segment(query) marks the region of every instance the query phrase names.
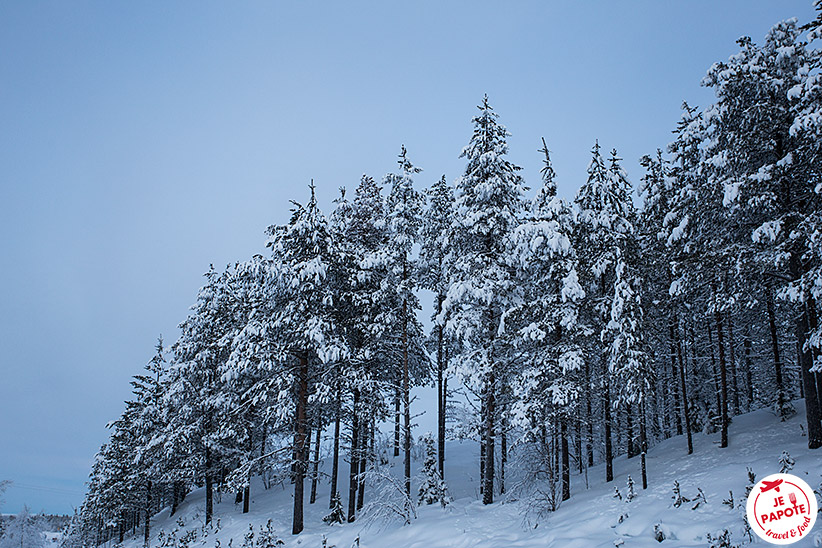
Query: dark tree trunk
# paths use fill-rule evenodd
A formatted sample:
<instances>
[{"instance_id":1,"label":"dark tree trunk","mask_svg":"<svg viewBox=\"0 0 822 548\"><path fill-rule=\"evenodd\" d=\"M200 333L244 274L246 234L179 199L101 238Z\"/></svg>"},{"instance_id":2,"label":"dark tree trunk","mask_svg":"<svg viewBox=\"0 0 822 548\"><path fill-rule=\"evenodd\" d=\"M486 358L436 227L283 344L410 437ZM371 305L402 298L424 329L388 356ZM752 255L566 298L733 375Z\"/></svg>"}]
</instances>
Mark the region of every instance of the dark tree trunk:
<instances>
[{"instance_id":1,"label":"dark tree trunk","mask_svg":"<svg viewBox=\"0 0 822 548\"><path fill-rule=\"evenodd\" d=\"M348 522L353 522L355 519L357 491L358 489L358 472L359 468L358 451L359 423L358 415L359 413L359 400L360 394L358 388L354 388L353 394L352 417L352 428L351 449L350 462L349 487Z\"/></svg>"},{"instance_id":2,"label":"dark tree trunk","mask_svg":"<svg viewBox=\"0 0 822 548\"><path fill-rule=\"evenodd\" d=\"M682 397L682 401L683 413L685 421L685 428L687 440L688 454L693 454L693 446L688 396L687 396L686 373L686 365L682 348L683 341L679 337L678 325L676 329L677 341L676 349L679 363L679 378Z\"/></svg>"},{"instance_id":3,"label":"dark tree trunk","mask_svg":"<svg viewBox=\"0 0 822 548\"><path fill-rule=\"evenodd\" d=\"M507 461L507 443L506 426L502 420L501 423L500 435L501 439L501 445L500 449L501 453L501 463L499 481L499 490L501 494L505 494L505 469Z\"/></svg>"},{"instance_id":4,"label":"dark tree trunk","mask_svg":"<svg viewBox=\"0 0 822 548\"><path fill-rule=\"evenodd\" d=\"M245 514L249 513L250 509L250 485L248 482L243 489L243 506L242 513ZM250 477L249 480L250 482Z\"/></svg>"},{"instance_id":5,"label":"dark tree trunk","mask_svg":"<svg viewBox=\"0 0 822 548\"><path fill-rule=\"evenodd\" d=\"M774 360L775 379L778 411L783 421L788 418L785 414L786 408L786 397L783 380L782 363L780 353L778 335L773 297L773 290L770 284L766 288L766 304L772 349Z\"/></svg>"},{"instance_id":6,"label":"dark tree trunk","mask_svg":"<svg viewBox=\"0 0 822 548\"><path fill-rule=\"evenodd\" d=\"M243 502L244 494L244 490L239 488L235 494L235 502L234 500L235 505L239 505Z\"/></svg>"},{"instance_id":7,"label":"dark tree trunk","mask_svg":"<svg viewBox=\"0 0 822 548\"><path fill-rule=\"evenodd\" d=\"M206 447L205 452L205 463L206 501L206 514L205 519L207 525L211 522L213 514L213 486L212 467L213 465L211 452L210 448Z\"/></svg>"},{"instance_id":8,"label":"dark tree trunk","mask_svg":"<svg viewBox=\"0 0 822 548\"><path fill-rule=\"evenodd\" d=\"M720 448L728 448L728 428L729 424L728 415L727 366L726 365L724 343L722 315L720 311L715 311L715 321L717 332L721 390L721 439Z\"/></svg>"},{"instance_id":9,"label":"dark tree trunk","mask_svg":"<svg viewBox=\"0 0 822 548\"><path fill-rule=\"evenodd\" d=\"M437 429L438 443L438 468L441 478L445 479L444 472L445 446L445 425L446 397L444 379L445 364L444 357L444 339L443 326L437 325L437 379L438 401L438 425ZM437 314L441 313L444 300L444 296L440 293L437 298Z\"/></svg>"},{"instance_id":10,"label":"dark tree trunk","mask_svg":"<svg viewBox=\"0 0 822 548\"><path fill-rule=\"evenodd\" d=\"M483 493L485 481L486 446L484 442L484 436L481 436L480 443L480 461L479 459L480 485L479 491L482 495ZM480 417L480 421L484 426L487 422L486 413L487 415L487 401L485 393L481 394Z\"/></svg>"},{"instance_id":11,"label":"dark tree trunk","mask_svg":"<svg viewBox=\"0 0 822 548\"><path fill-rule=\"evenodd\" d=\"M121 511L119 520L118 521L118 543L121 544L123 543L125 535L126 523L126 511ZM21 538L21 548L23 548L22 536Z\"/></svg>"},{"instance_id":12,"label":"dark tree trunk","mask_svg":"<svg viewBox=\"0 0 822 548\"><path fill-rule=\"evenodd\" d=\"M319 474L319 460L322 428L323 428L321 421L318 420L316 436L313 459L312 460L311 486L310 499L310 504L314 504L316 502L318 478Z\"/></svg>"},{"instance_id":13,"label":"dark tree trunk","mask_svg":"<svg viewBox=\"0 0 822 548\"><path fill-rule=\"evenodd\" d=\"M811 353L806 347L807 335L809 331L809 315L807 303L803 307L800 315L796 323L796 334L798 347L801 351L800 358L801 369L805 395L806 417L808 428L808 446L810 450L822 447L822 425L819 402L814 375L811 371L813 361Z\"/></svg>"},{"instance_id":14,"label":"dark tree trunk","mask_svg":"<svg viewBox=\"0 0 822 548\"><path fill-rule=\"evenodd\" d=\"M626 406L626 435L627 441L626 446L627 458L632 458L636 456L636 452L634 442L633 421L632 412L632 408L630 404Z\"/></svg>"},{"instance_id":15,"label":"dark tree trunk","mask_svg":"<svg viewBox=\"0 0 822 548\"><path fill-rule=\"evenodd\" d=\"M675 325L675 320L673 316L669 320L669 327L671 370L671 378L672 396L674 400L673 409L677 435L683 435L683 430L682 417L680 403L680 393L677 381L679 376L677 364L677 357L676 348L678 341Z\"/></svg>"},{"instance_id":16,"label":"dark tree trunk","mask_svg":"<svg viewBox=\"0 0 822 548\"><path fill-rule=\"evenodd\" d=\"M602 387L602 391L604 422L605 462L606 460L606 482L613 481L613 457L611 433L611 406L609 382L607 378L607 365L604 372Z\"/></svg>"},{"instance_id":17,"label":"dark tree trunk","mask_svg":"<svg viewBox=\"0 0 822 548\"><path fill-rule=\"evenodd\" d=\"M593 433L593 422L592 399L591 391L586 391L585 397L586 401L586 449L588 464L588 468L593 467L594 463L593 442L594 438ZM585 378L590 379L590 366L587 359L585 361Z\"/></svg>"},{"instance_id":18,"label":"dark tree trunk","mask_svg":"<svg viewBox=\"0 0 822 548\"><path fill-rule=\"evenodd\" d=\"M398 457L400 455L401 437L401 402L400 387L398 386L395 391L394 400L394 454L393 452L394 457Z\"/></svg>"},{"instance_id":19,"label":"dark tree trunk","mask_svg":"<svg viewBox=\"0 0 822 548\"><path fill-rule=\"evenodd\" d=\"M369 458L368 449L368 438L371 432L369 426L370 421L366 421L361 427L359 461L359 472L357 498L357 509L358 511L362 509L364 504L364 496L365 484L364 475L366 471L367 462Z\"/></svg>"},{"instance_id":20,"label":"dark tree trunk","mask_svg":"<svg viewBox=\"0 0 822 548\"><path fill-rule=\"evenodd\" d=\"M752 345L750 335L746 328L744 340L745 370L746 382L746 391L748 412L752 409L753 401L753 395L752 360L751 356L752 350Z\"/></svg>"},{"instance_id":21,"label":"dark tree trunk","mask_svg":"<svg viewBox=\"0 0 822 548\"><path fill-rule=\"evenodd\" d=\"M570 470L569 449L568 436L567 419L563 418L560 421L561 454L562 463L561 466L562 500L564 501L570 499Z\"/></svg>"},{"instance_id":22,"label":"dark tree trunk","mask_svg":"<svg viewBox=\"0 0 822 548\"><path fill-rule=\"evenodd\" d=\"M150 480L147 482L146 493L146 501L144 519L144 544L145 548L148 548L150 543L150 523L152 499L152 483Z\"/></svg>"},{"instance_id":23,"label":"dark tree trunk","mask_svg":"<svg viewBox=\"0 0 822 548\"><path fill-rule=\"evenodd\" d=\"M733 414L738 415L740 411L740 404L735 351L735 342L732 313L729 311L727 314L728 334L729 342L729 362L730 368L733 409Z\"/></svg>"},{"instance_id":24,"label":"dark tree trunk","mask_svg":"<svg viewBox=\"0 0 822 548\"><path fill-rule=\"evenodd\" d=\"M713 344L713 338L710 317L707 322L708 339L710 351L710 358L715 389L716 409L716 416L719 420L722 416L722 404L721 389L719 377L719 372L716 365L716 361Z\"/></svg>"},{"instance_id":25,"label":"dark tree trunk","mask_svg":"<svg viewBox=\"0 0 822 548\"><path fill-rule=\"evenodd\" d=\"M308 395L308 358L307 354L300 354L299 359L299 374L297 390L297 399L295 417L296 428L294 440L296 460L294 487L294 507L292 529L292 534L299 534L304 528L303 518L304 500L304 481L306 470L307 451L306 442L308 436L307 432L306 411Z\"/></svg>"},{"instance_id":26,"label":"dark tree trunk","mask_svg":"<svg viewBox=\"0 0 822 548\"><path fill-rule=\"evenodd\" d=\"M338 481L339 463L340 432L341 412L341 393L338 386L336 397L333 450L332 463L332 470L331 477L329 509L333 508L333 503L334 497L338 490L337 485Z\"/></svg>"},{"instance_id":27,"label":"dark tree trunk","mask_svg":"<svg viewBox=\"0 0 822 548\"><path fill-rule=\"evenodd\" d=\"M402 309L403 321L402 341L403 349L403 367L402 390L404 419L403 430L404 470L406 495L410 497L411 493L411 433L410 410L410 391L408 341L407 301L403 301Z\"/></svg>"},{"instance_id":28,"label":"dark tree trunk","mask_svg":"<svg viewBox=\"0 0 822 548\"><path fill-rule=\"evenodd\" d=\"M640 445L641 465L642 487L643 489L647 489L648 484L647 477L646 456L647 450L647 436L645 410L645 405L644 400L640 404L639 426L640 430Z\"/></svg>"},{"instance_id":29,"label":"dark tree trunk","mask_svg":"<svg viewBox=\"0 0 822 548\"><path fill-rule=\"evenodd\" d=\"M494 495L494 473L495 463L494 456L495 434L494 424L495 408L495 378L492 370L487 381L486 388L486 403L485 446L485 460L483 484L483 504L489 504L493 503Z\"/></svg>"}]
</instances>

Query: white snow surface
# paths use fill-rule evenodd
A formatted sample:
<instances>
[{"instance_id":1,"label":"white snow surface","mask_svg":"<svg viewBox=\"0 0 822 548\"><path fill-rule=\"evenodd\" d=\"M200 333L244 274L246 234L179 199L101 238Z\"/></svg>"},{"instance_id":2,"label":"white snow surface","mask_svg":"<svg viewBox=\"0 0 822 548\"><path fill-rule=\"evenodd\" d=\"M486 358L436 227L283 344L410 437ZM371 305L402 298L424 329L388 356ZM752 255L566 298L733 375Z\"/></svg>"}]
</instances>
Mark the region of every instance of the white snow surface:
<instances>
[{"instance_id":1,"label":"white snow surface","mask_svg":"<svg viewBox=\"0 0 822 548\"><path fill-rule=\"evenodd\" d=\"M471 441L448 442L445 478L454 501L444 509L438 506L418 507L418 518L405 527L400 522L367 524L359 521L350 524L329 526L320 521L328 512L329 489L327 477L322 480L316 504L308 504L310 482L306 480L305 530L297 536L290 535L293 487L288 483L265 490L259 481L253 481L251 513L244 515L234 504L234 494L223 494L221 502L215 504L215 520L220 519L220 530L203 536L204 492L201 488L190 493L173 518L166 508L152 519L152 547L158 546L157 536L161 529L168 533L178 528L177 538L195 528L199 535L189 548L214 547L218 538L222 547L240 548L251 523L257 533L269 518L286 547L321 547L325 535L328 547L350 548L358 536L360 548L434 548L438 547L477 548L534 547L588 548L603 547L709 546L706 536L729 528L734 544L742 543L746 467L751 467L758 479L779 471L778 458L787 450L797 463L791 472L818 490L822 476L822 449L810 451L803 435L804 409L802 400L793 403L800 413L783 423L767 408L733 418L728 449L719 449L719 434L694 434L694 453L687 456L685 436L676 436L650 448L647 458L649 489L641 489L640 458L617 457L614 482L604 482L604 464L588 469L588 490L583 475L572 472L572 497L555 512L540 517L527 512L525 504L511 496L497 498L501 501L484 507L478 493L478 445ZM693 502L673 507L672 490L675 479L680 483L683 496L694 499L700 487L708 501L693 511ZM818 525L793 547L809 547L822 544L822 526ZM341 454L340 479L343 507L347 508L347 463ZM627 476L632 475L638 497L626 503ZM125 542L123 548L142 547L142 530ZM669 537L659 544L652 536L656 524ZM738 508L732 509L722 503L731 489ZM402 457L392 460L393 473L402 475ZM615 486L623 494L623 500L614 499ZM506 477L516 475L509 460ZM422 464L421 455L412 472L416 474ZM366 501L373 495L373 489L367 488ZM756 536L753 544L766 546ZM179 528L176 520L182 519L185 525ZM620 524L619 515L627 515Z\"/></svg>"}]
</instances>

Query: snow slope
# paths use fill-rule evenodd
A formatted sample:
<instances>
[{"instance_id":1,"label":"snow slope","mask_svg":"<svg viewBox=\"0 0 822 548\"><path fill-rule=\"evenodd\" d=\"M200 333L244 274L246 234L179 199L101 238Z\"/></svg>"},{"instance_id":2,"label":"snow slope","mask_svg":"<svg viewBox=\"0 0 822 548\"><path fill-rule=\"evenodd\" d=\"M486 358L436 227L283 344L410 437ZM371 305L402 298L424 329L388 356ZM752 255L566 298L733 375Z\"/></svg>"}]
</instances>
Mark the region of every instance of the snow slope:
<instances>
[{"instance_id":1,"label":"snow slope","mask_svg":"<svg viewBox=\"0 0 822 548\"><path fill-rule=\"evenodd\" d=\"M793 472L817 489L822 479L822 450L808 451L806 437L802 436L803 408L802 401L794 402L800 414L783 423L768 410L759 410L735 418L730 429L730 448L718 448L718 435L694 434L694 455L687 456L684 436L674 437L653 447L648 454L649 489L641 490L638 457L629 460L623 456L615 460L615 481L605 484L603 465L588 470L589 489L585 488L585 476L572 476L572 498L553 513L540 518L526 514L525 503L511 499L484 507L477 497L478 446L470 442L450 442L447 447L446 477L454 502L445 509L435 506L418 508L418 518L406 527L398 523L357 523L329 526L320 521L328 512L328 481L322 481L316 505L306 504L305 531L296 537L290 535L292 486L288 484L264 490L260 484L253 483L251 513L243 515L229 494L214 508L220 525L219 531L203 529L204 497L202 489L191 493L172 519L166 509L153 518L152 548L158 546L157 533L178 530L174 536L197 535L188 547L240 548L251 523L256 532L269 520L287 547L320 547L327 536L327 546L354 547L357 537L362 548L404 547L415 548L456 547L547 547L578 548L622 546L626 548L660 546L654 537L655 523L667 535L661 546L709 546L705 533L731 529L734 545L742 542L746 466L752 468L758 479L779 471L778 459L784 449L797 461ZM673 507L672 488L675 480L679 481L684 496L694 499L700 487L707 501L692 510L693 502ZM822 525L817 524L807 537L793 545L799 547L822 545ZM625 497L629 473L636 482L637 497L631 502L614 498L615 485ZM739 507L732 509L722 503L731 489ZM347 486L347 463L341 461L340 486ZM139 548L142 536L124 542L124 548ZM401 459L392 462L394 473L402 474ZM366 490L366 501L373 495L373 490ZM343 493L343 505L347 508L346 489ZM755 537L754 544L767 545ZM306 501L310 483L306 481ZM421 463L416 461L414 474Z\"/></svg>"}]
</instances>

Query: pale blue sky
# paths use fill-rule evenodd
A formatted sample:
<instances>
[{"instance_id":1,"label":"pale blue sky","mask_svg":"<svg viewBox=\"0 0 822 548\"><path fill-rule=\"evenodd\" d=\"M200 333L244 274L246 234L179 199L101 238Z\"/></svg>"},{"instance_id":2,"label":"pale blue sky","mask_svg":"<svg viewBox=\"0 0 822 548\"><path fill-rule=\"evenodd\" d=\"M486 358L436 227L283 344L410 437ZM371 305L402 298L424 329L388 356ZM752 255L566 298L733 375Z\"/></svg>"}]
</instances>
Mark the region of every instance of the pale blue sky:
<instances>
[{"instance_id":1,"label":"pale blue sky","mask_svg":"<svg viewBox=\"0 0 822 548\"><path fill-rule=\"evenodd\" d=\"M0 288L0 477L15 481L2 512L18 512L25 502L35 510L67 512L79 504L93 456L108 434L103 425L121 412L131 378L151 356L158 333L173 341L210 263L220 266L264 251L264 227L287 220L288 198L303 200L311 177L327 210L340 185L353 188L364 171L378 178L393 168L402 143L424 171L416 180L427 187L444 172L452 182L464 165L458 156L471 134L470 119L485 92L511 132L511 159L522 166L530 186L538 185L540 136L545 137L552 152L561 193L570 198L582 182L595 138L608 150L617 147L635 184L640 173L637 158L667 144L683 99L704 106L711 95L698 85L707 68L735 51L735 39L746 33L759 42L773 22L790 17L812 19L812 0L513 2L26 2L0 2Z\"/></svg>"}]
</instances>

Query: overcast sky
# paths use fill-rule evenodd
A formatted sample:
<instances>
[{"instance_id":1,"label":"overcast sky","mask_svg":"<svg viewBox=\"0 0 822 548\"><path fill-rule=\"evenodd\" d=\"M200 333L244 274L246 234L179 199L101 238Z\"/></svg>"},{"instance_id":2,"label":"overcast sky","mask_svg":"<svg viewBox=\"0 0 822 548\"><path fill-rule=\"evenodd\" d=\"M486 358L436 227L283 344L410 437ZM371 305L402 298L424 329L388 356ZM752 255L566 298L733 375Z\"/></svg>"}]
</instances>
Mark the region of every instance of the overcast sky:
<instances>
[{"instance_id":1,"label":"overcast sky","mask_svg":"<svg viewBox=\"0 0 822 548\"><path fill-rule=\"evenodd\" d=\"M813 18L812 0L511 2L155 2L0 2L0 398L0 479L14 480L2 512L18 512L25 502L34 510L65 513L79 505L94 454L107 437L106 423L120 415L131 377L150 359L159 333L172 343L210 263L219 267L264 251L265 227L288 220L288 199L304 200L312 177L326 211L341 185L354 189L362 172L378 177L393 169L402 143L423 171L415 181L422 188L445 174L452 183L465 165L458 157L471 135L470 119L485 92L511 133L511 156L533 188L538 184L540 136L551 148L561 194L571 198L583 181L595 138L608 150L617 147L635 184L641 173L637 158L667 144L684 100L704 107L712 95L698 85L708 66L733 54L737 37L748 34L759 42L773 22L795 16L804 22Z\"/></svg>"}]
</instances>

